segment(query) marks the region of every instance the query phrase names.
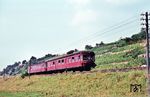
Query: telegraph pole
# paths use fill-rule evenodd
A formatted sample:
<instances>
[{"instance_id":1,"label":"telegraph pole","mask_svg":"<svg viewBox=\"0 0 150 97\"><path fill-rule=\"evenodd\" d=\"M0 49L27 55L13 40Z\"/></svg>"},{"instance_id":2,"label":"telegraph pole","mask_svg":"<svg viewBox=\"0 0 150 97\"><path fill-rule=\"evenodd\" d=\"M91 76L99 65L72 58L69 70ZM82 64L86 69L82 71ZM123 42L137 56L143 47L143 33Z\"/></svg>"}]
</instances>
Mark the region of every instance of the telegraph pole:
<instances>
[{"instance_id":1,"label":"telegraph pole","mask_svg":"<svg viewBox=\"0 0 150 97\"><path fill-rule=\"evenodd\" d=\"M3 69L3 78L5 81L5 69Z\"/></svg>"},{"instance_id":2,"label":"telegraph pole","mask_svg":"<svg viewBox=\"0 0 150 97\"><path fill-rule=\"evenodd\" d=\"M144 25L145 25L146 28L144 28L146 32L146 56L147 68L148 82L147 84L148 88L148 94L150 97L150 58L149 53L150 51L149 46L150 38L149 27L149 23L148 23L150 19L149 20L150 13L146 12L147 13L141 14L142 16L141 20L145 21L146 22L141 24Z\"/></svg>"}]
</instances>

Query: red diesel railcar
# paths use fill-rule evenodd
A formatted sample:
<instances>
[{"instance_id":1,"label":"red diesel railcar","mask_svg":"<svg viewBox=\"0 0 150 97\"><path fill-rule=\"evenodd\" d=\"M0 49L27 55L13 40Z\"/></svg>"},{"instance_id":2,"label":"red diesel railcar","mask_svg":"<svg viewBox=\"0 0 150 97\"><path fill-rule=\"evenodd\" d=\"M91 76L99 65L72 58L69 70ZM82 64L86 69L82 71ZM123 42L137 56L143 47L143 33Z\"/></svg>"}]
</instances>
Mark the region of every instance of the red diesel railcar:
<instances>
[{"instance_id":1,"label":"red diesel railcar","mask_svg":"<svg viewBox=\"0 0 150 97\"><path fill-rule=\"evenodd\" d=\"M94 64L95 59L95 55L94 52L90 51L79 51L81 52L77 52L70 54L68 54L52 58L48 60L44 61L40 63L34 64L30 64L28 67L28 73L30 74L39 73L50 72L55 71L70 70L89 70L92 68L90 67L95 67L95 62Z\"/></svg>"}]
</instances>

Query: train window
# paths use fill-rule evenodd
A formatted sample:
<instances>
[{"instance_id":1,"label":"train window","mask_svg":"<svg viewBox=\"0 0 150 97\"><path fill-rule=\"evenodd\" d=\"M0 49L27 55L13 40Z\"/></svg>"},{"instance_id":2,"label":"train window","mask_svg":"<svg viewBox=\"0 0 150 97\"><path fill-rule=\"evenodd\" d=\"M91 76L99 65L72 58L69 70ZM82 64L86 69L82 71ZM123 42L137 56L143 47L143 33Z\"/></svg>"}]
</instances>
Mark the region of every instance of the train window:
<instances>
[{"instance_id":1,"label":"train window","mask_svg":"<svg viewBox=\"0 0 150 97\"><path fill-rule=\"evenodd\" d=\"M76 63L78 61L78 57L76 55L75 59Z\"/></svg>"},{"instance_id":2,"label":"train window","mask_svg":"<svg viewBox=\"0 0 150 97\"><path fill-rule=\"evenodd\" d=\"M78 60L80 60L80 54L78 57Z\"/></svg>"},{"instance_id":3,"label":"train window","mask_svg":"<svg viewBox=\"0 0 150 97\"><path fill-rule=\"evenodd\" d=\"M69 63L71 63L71 58L69 58Z\"/></svg>"},{"instance_id":4,"label":"train window","mask_svg":"<svg viewBox=\"0 0 150 97\"><path fill-rule=\"evenodd\" d=\"M60 63L60 60L58 60L58 63Z\"/></svg>"},{"instance_id":5,"label":"train window","mask_svg":"<svg viewBox=\"0 0 150 97\"><path fill-rule=\"evenodd\" d=\"M56 62L53 62L53 66L55 63Z\"/></svg>"},{"instance_id":6,"label":"train window","mask_svg":"<svg viewBox=\"0 0 150 97\"><path fill-rule=\"evenodd\" d=\"M71 58L74 59L74 57Z\"/></svg>"},{"instance_id":7,"label":"train window","mask_svg":"<svg viewBox=\"0 0 150 97\"><path fill-rule=\"evenodd\" d=\"M87 55L83 55L83 60L88 60L88 56Z\"/></svg>"},{"instance_id":8,"label":"train window","mask_svg":"<svg viewBox=\"0 0 150 97\"><path fill-rule=\"evenodd\" d=\"M74 62L74 57L72 57L72 62Z\"/></svg>"},{"instance_id":9,"label":"train window","mask_svg":"<svg viewBox=\"0 0 150 97\"><path fill-rule=\"evenodd\" d=\"M52 65L49 61L48 65L51 66Z\"/></svg>"},{"instance_id":10,"label":"train window","mask_svg":"<svg viewBox=\"0 0 150 97\"><path fill-rule=\"evenodd\" d=\"M83 60L91 60L91 56L87 55L83 55Z\"/></svg>"},{"instance_id":11,"label":"train window","mask_svg":"<svg viewBox=\"0 0 150 97\"><path fill-rule=\"evenodd\" d=\"M62 63L64 63L64 59L63 58Z\"/></svg>"}]
</instances>

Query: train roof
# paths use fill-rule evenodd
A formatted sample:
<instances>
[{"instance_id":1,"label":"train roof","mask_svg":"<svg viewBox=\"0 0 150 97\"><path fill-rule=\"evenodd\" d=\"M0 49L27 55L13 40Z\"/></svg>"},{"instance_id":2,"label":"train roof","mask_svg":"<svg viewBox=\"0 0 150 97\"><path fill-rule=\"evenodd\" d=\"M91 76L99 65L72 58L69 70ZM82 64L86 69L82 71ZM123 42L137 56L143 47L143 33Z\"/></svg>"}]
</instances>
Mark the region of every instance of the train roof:
<instances>
[{"instance_id":1,"label":"train roof","mask_svg":"<svg viewBox=\"0 0 150 97\"><path fill-rule=\"evenodd\" d=\"M61 58L70 56L81 53L93 53L94 55L94 52L92 51L76 51L78 52L74 52L70 54L68 54L57 56L46 60L44 61L49 61L59 59Z\"/></svg>"}]
</instances>

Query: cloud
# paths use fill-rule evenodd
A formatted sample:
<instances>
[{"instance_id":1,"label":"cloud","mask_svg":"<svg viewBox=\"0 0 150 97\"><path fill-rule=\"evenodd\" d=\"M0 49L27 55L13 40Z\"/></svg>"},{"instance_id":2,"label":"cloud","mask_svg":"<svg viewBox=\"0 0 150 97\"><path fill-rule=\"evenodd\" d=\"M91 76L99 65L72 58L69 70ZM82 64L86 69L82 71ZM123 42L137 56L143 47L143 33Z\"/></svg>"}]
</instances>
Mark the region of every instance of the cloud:
<instances>
[{"instance_id":1,"label":"cloud","mask_svg":"<svg viewBox=\"0 0 150 97\"><path fill-rule=\"evenodd\" d=\"M94 10L90 8L91 2L91 0L67 0L67 1L71 6L73 10L73 13L72 18L70 22L71 26L76 27L78 28L75 28L81 30L79 31L84 31L84 32L88 30L89 30L89 26L96 21L97 16L97 12Z\"/></svg>"},{"instance_id":2,"label":"cloud","mask_svg":"<svg viewBox=\"0 0 150 97\"><path fill-rule=\"evenodd\" d=\"M98 14L94 11L90 9L85 9L87 10L80 10L76 11L72 19L71 24L74 26L80 26L88 23L92 23L92 22L96 21L97 15Z\"/></svg>"},{"instance_id":3,"label":"cloud","mask_svg":"<svg viewBox=\"0 0 150 97\"><path fill-rule=\"evenodd\" d=\"M118 5L123 5L136 3L140 1L141 0L106 0L107 3Z\"/></svg>"},{"instance_id":4,"label":"cloud","mask_svg":"<svg viewBox=\"0 0 150 97\"><path fill-rule=\"evenodd\" d=\"M73 7L76 8L76 9L86 7L89 3L90 5L91 0L67 0L68 3L69 1L70 5L71 3Z\"/></svg>"}]
</instances>

